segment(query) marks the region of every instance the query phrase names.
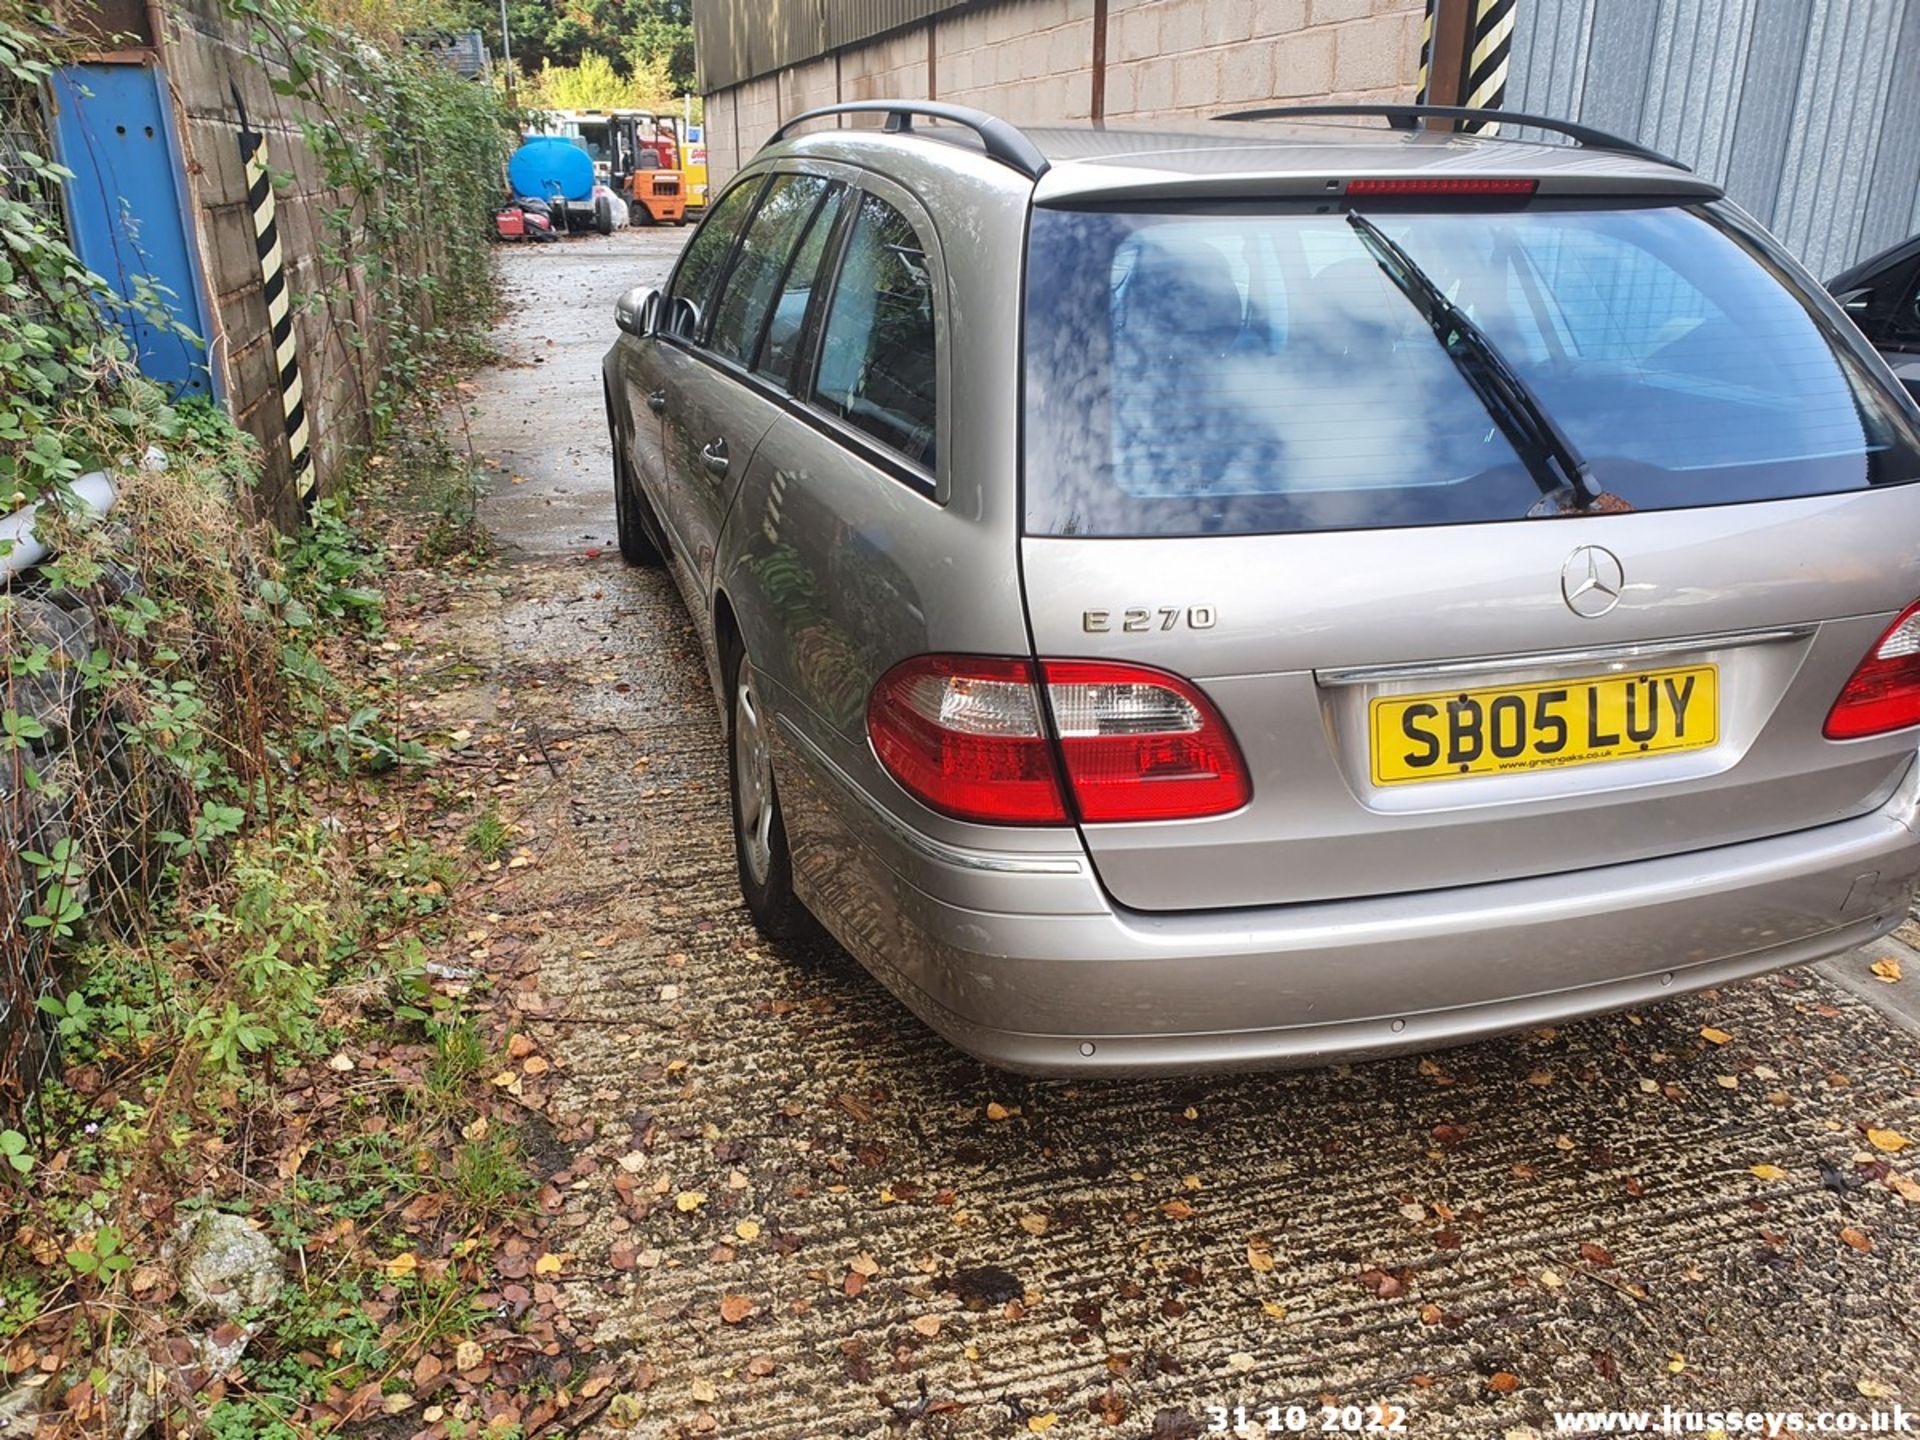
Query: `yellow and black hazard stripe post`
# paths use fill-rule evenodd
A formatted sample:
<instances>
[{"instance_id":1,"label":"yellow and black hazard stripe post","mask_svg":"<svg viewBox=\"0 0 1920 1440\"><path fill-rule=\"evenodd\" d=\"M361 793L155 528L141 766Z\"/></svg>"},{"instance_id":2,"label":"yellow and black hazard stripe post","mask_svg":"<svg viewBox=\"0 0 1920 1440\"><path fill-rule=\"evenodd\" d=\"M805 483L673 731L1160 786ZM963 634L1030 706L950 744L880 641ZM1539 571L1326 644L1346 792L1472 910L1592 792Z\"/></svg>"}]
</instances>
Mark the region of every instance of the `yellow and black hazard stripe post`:
<instances>
[{"instance_id":1,"label":"yellow and black hazard stripe post","mask_svg":"<svg viewBox=\"0 0 1920 1440\"><path fill-rule=\"evenodd\" d=\"M249 207L253 226L279 386L292 483L303 507L310 503L317 478L312 462L303 387L282 249L277 224L272 179L268 166L266 136L253 130L242 108L239 141L245 165Z\"/></svg>"},{"instance_id":2,"label":"yellow and black hazard stripe post","mask_svg":"<svg viewBox=\"0 0 1920 1440\"><path fill-rule=\"evenodd\" d=\"M1436 0L1426 0L1421 31L1416 94L1415 103L1424 105L1430 103L1430 83Z\"/></svg>"},{"instance_id":3,"label":"yellow and black hazard stripe post","mask_svg":"<svg viewBox=\"0 0 1920 1440\"><path fill-rule=\"evenodd\" d=\"M1511 43L1517 0L1475 0L1469 35L1469 47L1465 77L1465 104L1473 109L1504 109ZM1473 122L1467 128L1478 133L1489 134L1498 132L1498 122Z\"/></svg>"}]
</instances>

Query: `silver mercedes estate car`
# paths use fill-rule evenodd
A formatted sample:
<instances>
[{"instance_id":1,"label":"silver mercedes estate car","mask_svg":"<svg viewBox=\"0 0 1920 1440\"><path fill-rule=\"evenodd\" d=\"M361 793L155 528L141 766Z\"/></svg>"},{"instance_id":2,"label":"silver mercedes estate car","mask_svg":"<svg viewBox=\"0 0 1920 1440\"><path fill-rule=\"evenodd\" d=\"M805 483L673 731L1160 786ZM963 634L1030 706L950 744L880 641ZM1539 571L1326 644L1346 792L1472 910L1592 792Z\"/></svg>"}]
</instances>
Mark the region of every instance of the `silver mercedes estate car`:
<instances>
[{"instance_id":1,"label":"silver mercedes estate car","mask_svg":"<svg viewBox=\"0 0 1920 1440\"><path fill-rule=\"evenodd\" d=\"M1541 141L1464 133L1465 112L1389 106L1256 112L1164 129L1019 129L975 110L906 100L845 104L789 121L719 195L664 288L624 295L604 372L622 553L671 572L699 632L725 727L742 891L760 930L781 938L816 920L929 1026L987 1062L1040 1073L1154 1072L1326 1062L1436 1046L1657 1000L1843 951L1897 925L1920 867L1920 410L1814 279L1713 185L1639 146L1575 125L1507 114ZM885 125L820 129L867 110Z\"/></svg>"}]
</instances>

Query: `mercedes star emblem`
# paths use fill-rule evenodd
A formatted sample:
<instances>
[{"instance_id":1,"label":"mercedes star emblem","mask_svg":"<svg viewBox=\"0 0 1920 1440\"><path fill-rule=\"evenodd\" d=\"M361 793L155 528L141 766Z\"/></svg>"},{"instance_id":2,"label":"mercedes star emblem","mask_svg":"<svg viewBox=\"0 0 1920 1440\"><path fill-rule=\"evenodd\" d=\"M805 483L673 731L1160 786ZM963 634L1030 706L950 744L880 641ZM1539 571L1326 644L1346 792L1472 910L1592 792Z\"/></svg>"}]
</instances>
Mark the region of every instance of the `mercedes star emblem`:
<instances>
[{"instance_id":1,"label":"mercedes star emblem","mask_svg":"<svg viewBox=\"0 0 1920 1440\"><path fill-rule=\"evenodd\" d=\"M1571 612L1585 618L1596 618L1606 614L1617 606L1624 588L1624 572L1621 562L1611 551L1599 546L1581 546L1571 554L1563 565L1561 583L1563 597Z\"/></svg>"}]
</instances>

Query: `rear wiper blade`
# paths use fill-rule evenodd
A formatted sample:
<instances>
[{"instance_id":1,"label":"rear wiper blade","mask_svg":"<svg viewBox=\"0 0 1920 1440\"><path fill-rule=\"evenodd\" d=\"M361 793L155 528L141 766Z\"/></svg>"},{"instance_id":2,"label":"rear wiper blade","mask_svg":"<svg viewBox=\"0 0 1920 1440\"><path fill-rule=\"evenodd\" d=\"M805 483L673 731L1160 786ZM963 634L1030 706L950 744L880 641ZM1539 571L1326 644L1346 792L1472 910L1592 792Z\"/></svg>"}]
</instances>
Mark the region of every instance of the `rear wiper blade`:
<instances>
[{"instance_id":1,"label":"rear wiper blade","mask_svg":"<svg viewBox=\"0 0 1920 1440\"><path fill-rule=\"evenodd\" d=\"M1523 379L1512 368L1491 340L1403 249L1362 214L1349 212L1346 219L1381 269L1415 307L1521 459L1547 500L1565 496L1574 508L1587 509L1603 494L1587 461Z\"/></svg>"}]
</instances>

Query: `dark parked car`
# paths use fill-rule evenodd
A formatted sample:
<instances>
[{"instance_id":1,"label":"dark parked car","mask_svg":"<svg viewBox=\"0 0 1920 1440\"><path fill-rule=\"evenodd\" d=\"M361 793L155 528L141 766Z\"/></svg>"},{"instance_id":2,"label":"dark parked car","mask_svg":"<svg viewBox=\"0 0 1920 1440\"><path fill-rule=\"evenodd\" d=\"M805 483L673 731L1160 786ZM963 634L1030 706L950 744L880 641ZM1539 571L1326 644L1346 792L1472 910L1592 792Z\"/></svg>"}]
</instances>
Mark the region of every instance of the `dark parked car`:
<instances>
[{"instance_id":1,"label":"dark parked car","mask_svg":"<svg viewBox=\"0 0 1920 1440\"><path fill-rule=\"evenodd\" d=\"M1920 236L1914 236L1848 269L1829 282L1827 286L1908 389L1920 399Z\"/></svg>"}]
</instances>

